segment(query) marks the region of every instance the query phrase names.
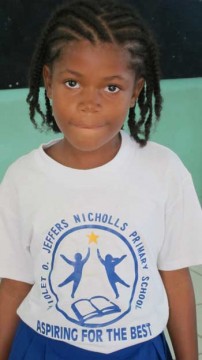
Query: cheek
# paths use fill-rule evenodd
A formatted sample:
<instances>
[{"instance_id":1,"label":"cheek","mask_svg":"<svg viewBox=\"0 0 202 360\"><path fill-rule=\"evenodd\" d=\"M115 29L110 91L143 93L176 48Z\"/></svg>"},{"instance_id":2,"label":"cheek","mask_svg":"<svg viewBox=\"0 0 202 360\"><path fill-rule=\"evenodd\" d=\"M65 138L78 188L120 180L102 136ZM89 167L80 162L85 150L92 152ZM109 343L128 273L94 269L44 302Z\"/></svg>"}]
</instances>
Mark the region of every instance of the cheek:
<instances>
[{"instance_id":1,"label":"cheek","mask_svg":"<svg viewBox=\"0 0 202 360\"><path fill-rule=\"evenodd\" d=\"M120 117L118 118L122 117L126 117L128 113L129 109L131 106L131 98L127 97L124 97L124 98L120 100L122 101L117 101L115 105L113 106L113 110L116 114L117 115Z\"/></svg>"},{"instance_id":2,"label":"cheek","mask_svg":"<svg viewBox=\"0 0 202 360\"><path fill-rule=\"evenodd\" d=\"M55 96L53 99L52 103L53 113L57 121L57 119L60 121L65 120L67 116L69 116L74 110L72 109L73 107L72 103L67 99L66 99L61 96Z\"/></svg>"},{"instance_id":3,"label":"cheek","mask_svg":"<svg viewBox=\"0 0 202 360\"><path fill-rule=\"evenodd\" d=\"M131 105L132 102L134 102L134 97L132 88L129 89L124 93L122 97L120 103L120 107L121 105L123 109L129 109Z\"/></svg>"}]
</instances>

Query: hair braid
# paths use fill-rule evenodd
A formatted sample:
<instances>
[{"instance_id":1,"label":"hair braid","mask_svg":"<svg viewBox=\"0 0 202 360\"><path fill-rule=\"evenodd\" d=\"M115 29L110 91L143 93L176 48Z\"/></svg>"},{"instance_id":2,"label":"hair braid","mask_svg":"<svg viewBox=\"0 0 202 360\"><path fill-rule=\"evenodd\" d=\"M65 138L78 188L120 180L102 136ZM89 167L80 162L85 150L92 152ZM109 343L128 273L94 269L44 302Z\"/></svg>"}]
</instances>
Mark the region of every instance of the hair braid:
<instances>
[{"instance_id":1,"label":"hair braid","mask_svg":"<svg viewBox=\"0 0 202 360\"><path fill-rule=\"evenodd\" d=\"M46 112L47 115L46 115L49 120L49 123L53 130L53 131L57 133L61 131L60 130L57 125L57 123L56 123L53 115L52 114L52 107L50 103L50 101L47 95L46 90L45 90L44 94L45 98Z\"/></svg>"},{"instance_id":2,"label":"hair braid","mask_svg":"<svg viewBox=\"0 0 202 360\"><path fill-rule=\"evenodd\" d=\"M137 79L142 77L146 82L137 100L137 104L139 108L140 117L136 121L136 107L130 108L128 119L128 124L131 134L140 145L144 146L149 138L152 125L154 121L159 119L162 106L162 100L160 88L160 77L159 56L157 47L152 35L133 6L124 4L116 0L101 0L98 2L95 0L75 0L64 4L58 8L50 18L41 36L33 57L30 73L30 90L27 98L30 108L30 119L37 128L37 123L35 119L35 114L39 113L42 118L42 125L46 125L56 132L60 131L53 116L51 104L45 92L46 114L41 109L39 99L40 86L42 85L42 78L43 66L46 64L50 66L60 55L64 45L73 40L77 41L85 39L96 45L100 41L119 45L128 51L131 59L130 66L134 71Z\"/></svg>"},{"instance_id":3,"label":"hair braid","mask_svg":"<svg viewBox=\"0 0 202 360\"><path fill-rule=\"evenodd\" d=\"M43 52L42 43L40 47L39 45L38 52L37 50L36 55L35 61L33 61L31 65L31 69L30 73L33 75L30 78L29 84L30 88L30 91L27 97L27 101L30 105L30 118L35 127L37 127L37 124L35 120L35 112L38 112L41 116L43 120L42 125L45 123L45 116L41 109L39 101L39 96L41 81L41 76L43 64L42 62Z\"/></svg>"},{"instance_id":4,"label":"hair braid","mask_svg":"<svg viewBox=\"0 0 202 360\"><path fill-rule=\"evenodd\" d=\"M94 17L90 17L88 11L87 13L86 9L82 9L82 15L77 8L71 10L71 13L84 24L86 24L83 26L87 26L87 29L89 27L94 35L95 37L97 33L97 35L98 39L105 42L110 42L111 40L111 38L102 23L103 22L97 22L97 21ZM92 41L93 43L94 38L94 36Z\"/></svg>"}]
</instances>

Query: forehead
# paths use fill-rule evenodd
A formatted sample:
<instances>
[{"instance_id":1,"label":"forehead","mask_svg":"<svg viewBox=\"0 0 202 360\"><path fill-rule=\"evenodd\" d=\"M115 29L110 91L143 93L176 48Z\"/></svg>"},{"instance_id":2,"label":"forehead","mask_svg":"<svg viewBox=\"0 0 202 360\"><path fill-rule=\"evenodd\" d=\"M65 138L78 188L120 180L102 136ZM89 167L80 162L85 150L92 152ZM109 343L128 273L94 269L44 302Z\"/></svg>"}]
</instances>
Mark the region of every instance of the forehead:
<instances>
[{"instance_id":1,"label":"forehead","mask_svg":"<svg viewBox=\"0 0 202 360\"><path fill-rule=\"evenodd\" d=\"M63 46L59 58L55 62L54 66L61 69L70 66L81 70L87 68L92 71L95 68L100 70L98 71L113 72L130 72L132 71L130 67L131 57L128 51L122 47L112 43L99 43L93 44L87 40L82 40L80 41L73 41Z\"/></svg>"}]
</instances>

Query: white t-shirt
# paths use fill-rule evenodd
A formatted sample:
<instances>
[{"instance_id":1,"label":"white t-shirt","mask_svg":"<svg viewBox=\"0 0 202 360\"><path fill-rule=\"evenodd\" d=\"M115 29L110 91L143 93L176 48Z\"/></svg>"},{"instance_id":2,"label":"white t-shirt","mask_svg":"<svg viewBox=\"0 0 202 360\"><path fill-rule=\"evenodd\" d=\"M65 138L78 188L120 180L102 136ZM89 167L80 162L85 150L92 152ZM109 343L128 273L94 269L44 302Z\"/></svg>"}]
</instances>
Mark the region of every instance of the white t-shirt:
<instances>
[{"instance_id":1,"label":"white t-shirt","mask_svg":"<svg viewBox=\"0 0 202 360\"><path fill-rule=\"evenodd\" d=\"M43 150L43 146L20 158L8 169L0 188L0 244L1 248L0 261L0 276L34 284L31 291L19 307L18 312L21 319L40 334L55 339L63 341L87 350L109 353L150 339L162 332L166 325L168 317L167 297L158 270L173 270L202 263L202 213L190 175L180 160L173 152L162 146L149 141L143 149L126 133L122 132L122 144L118 153L112 161L95 169L79 170L66 167L51 159Z\"/></svg>"}]
</instances>

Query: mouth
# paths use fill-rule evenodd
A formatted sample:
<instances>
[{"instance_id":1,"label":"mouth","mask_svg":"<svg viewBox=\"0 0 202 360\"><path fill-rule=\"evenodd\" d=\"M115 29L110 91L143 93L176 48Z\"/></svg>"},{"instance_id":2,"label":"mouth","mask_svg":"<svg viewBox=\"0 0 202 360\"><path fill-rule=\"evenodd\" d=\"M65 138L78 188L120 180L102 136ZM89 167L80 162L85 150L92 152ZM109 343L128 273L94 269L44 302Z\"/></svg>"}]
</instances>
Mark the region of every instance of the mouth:
<instances>
[{"instance_id":1,"label":"mouth","mask_svg":"<svg viewBox=\"0 0 202 360\"><path fill-rule=\"evenodd\" d=\"M76 123L72 123L71 126L82 129L93 130L99 129L105 126L104 124L90 124Z\"/></svg>"}]
</instances>

